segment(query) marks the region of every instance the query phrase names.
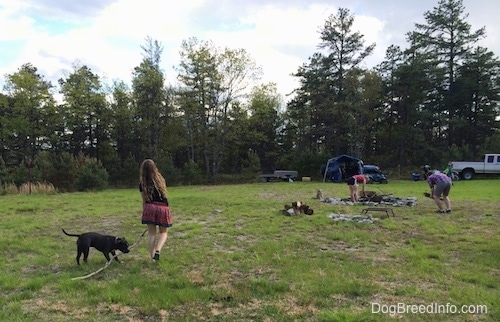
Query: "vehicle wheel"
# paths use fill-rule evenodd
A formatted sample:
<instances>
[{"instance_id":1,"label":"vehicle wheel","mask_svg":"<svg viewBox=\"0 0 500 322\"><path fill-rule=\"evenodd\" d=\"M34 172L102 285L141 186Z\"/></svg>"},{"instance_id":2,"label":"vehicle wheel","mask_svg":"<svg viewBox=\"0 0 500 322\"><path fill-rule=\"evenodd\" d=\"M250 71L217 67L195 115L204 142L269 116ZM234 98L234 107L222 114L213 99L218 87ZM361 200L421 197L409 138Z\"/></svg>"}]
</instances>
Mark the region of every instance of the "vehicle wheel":
<instances>
[{"instance_id":1,"label":"vehicle wheel","mask_svg":"<svg viewBox=\"0 0 500 322\"><path fill-rule=\"evenodd\" d=\"M462 178L465 180L471 180L473 178L474 174L474 172L470 170L466 170L462 172Z\"/></svg>"},{"instance_id":2,"label":"vehicle wheel","mask_svg":"<svg viewBox=\"0 0 500 322\"><path fill-rule=\"evenodd\" d=\"M379 183L383 184L387 184L388 182L388 180L383 180Z\"/></svg>"}]
</instances>

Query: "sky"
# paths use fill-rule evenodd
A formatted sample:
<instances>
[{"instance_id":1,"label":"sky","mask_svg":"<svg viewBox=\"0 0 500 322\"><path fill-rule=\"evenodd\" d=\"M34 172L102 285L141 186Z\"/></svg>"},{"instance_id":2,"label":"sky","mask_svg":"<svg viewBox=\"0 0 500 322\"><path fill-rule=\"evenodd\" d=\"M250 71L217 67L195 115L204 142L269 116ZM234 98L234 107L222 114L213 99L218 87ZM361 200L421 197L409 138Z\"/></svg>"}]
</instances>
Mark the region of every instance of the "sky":
<instances>
[{"instance_id":1,"label":"sky","mask_svg":"<svg viewBox=\"0 0 500 322\"><path fill-rule=\"evenodd\" d=\"M263 70L262 83L274 82L284 98L298 87L297 78L292 76L318 49L320 30L328 16L337 14L339 8L349 9L355 20L353 30L362 33L366 46L376 42L374 53L364 62L364 67L372 67L383 61L388 45L396 45L407 48L406 33L415 30L415 23L425 23L424 14L438 5L438 0L227 0L91 0L79 1L57 0L0 0L0 92L5 84L5 75L15 73L25 62L34 65L45 79L56 85L59 78L64 77L73 71L75 65L86 65L108 85L118 79L130 84L133 68L139 65L142 59L142 48L147 37L157 40L164 47L160 65L166 76L167 83L175 85L177 72L173 68L181 63L179 53L182 41L194 37L204 41L211 41L219 48L245 49ZM498 16L500 9L500 0L462 0L472 32L485 26L486 36L479 44L500 56L500 24Z\"/></svg>"}]
</instances>

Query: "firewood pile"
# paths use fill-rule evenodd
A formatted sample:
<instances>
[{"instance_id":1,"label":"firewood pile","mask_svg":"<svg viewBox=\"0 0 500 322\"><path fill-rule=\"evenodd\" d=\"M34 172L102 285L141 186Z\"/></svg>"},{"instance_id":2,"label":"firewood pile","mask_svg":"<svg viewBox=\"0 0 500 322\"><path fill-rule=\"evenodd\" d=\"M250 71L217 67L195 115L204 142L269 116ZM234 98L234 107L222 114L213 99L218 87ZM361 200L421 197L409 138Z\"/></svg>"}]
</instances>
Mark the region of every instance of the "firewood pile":
<instances>
[{"instance_id":1,"label":"firewood pile","mask_svg":"<svg viewBox=\"0 0 500 322\"><path fill-rule=\"evenodd\" d=\"M282 210L283 214L287 215L288 216L304 214L307 215L313 215L314 211L311 207L306 204L300 201L295 201L290 204L292 205L285 204L283 209Z\"/></svg>"}]
</instances>

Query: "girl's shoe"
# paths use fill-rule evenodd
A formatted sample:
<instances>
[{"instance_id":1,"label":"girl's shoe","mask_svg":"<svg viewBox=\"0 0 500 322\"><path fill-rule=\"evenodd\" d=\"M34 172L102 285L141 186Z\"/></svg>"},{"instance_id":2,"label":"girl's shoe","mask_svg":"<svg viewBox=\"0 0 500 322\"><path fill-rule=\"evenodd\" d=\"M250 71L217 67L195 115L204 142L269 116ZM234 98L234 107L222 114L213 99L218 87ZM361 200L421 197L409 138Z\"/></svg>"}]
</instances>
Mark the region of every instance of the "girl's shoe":
<instances>
[{"instance_id":1,"label":"girl's shoe","mask_svg":"<svg viewBox=\"0 0 500 322\"><path fill-rule=\"evenodd\" d=\"M160 255L159 251L156 251L153 258L154 261L159 261L160 257Z\"/></svg>"},{"instance_id":2,"label":"girl's shoe","mask_svg":"<svg viewBox=\"0 0 500 322\"><path fill-rule=\"evenodd\" d=\"M437 210L436 213L446 213L446 211L444 210Z\"/></svg>"},{"instance_id":3,"label":"girl's shoe","mask_svg":"<svg viewBox=\"0 0 500 322\"><path fill-rule=\"evenodd\" d=\"M453 211L451 209L447 209L446 212L447 213L451 213Z\"/></svg>"}]
</instances>

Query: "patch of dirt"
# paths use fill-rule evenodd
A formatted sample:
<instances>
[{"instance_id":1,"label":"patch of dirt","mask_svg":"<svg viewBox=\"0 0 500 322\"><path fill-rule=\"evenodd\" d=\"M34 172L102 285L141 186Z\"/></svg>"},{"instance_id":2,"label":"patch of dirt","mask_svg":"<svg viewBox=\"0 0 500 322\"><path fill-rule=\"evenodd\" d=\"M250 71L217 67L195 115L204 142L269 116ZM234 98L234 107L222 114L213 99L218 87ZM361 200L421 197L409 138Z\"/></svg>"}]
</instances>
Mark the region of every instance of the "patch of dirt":
<instances>
[{"instance_id":1,"label":"patch of dirt","mask_svg":"<svg viewBox=\"0 0 500 322\"><path fill-rule=\"evenodd\" d=\"M287 315L291 317L295 316L299 316L312 315L317 314L320 310L311 303L305 304L301 304L301 301L295 297L291 296L292 297L287 297L279 300L274 304L284 312L287 312Z\"/></svg>"},{"instance_id":2,"label":"patch of dirt","mask_svg":"<svg viewBox=\"0 0 500 322\"><path fill-rule=\"evenodd\" d=\"M81 308L76 308L73 306L68 305L66 301L60 300L53 302L51 302L43 298L39 298L37 299L33 299L27 300L22 302L22 310L28 312L35 313L37 317L41 320L49 320L53 319L55 315L61 315L69 317L73 320L84 320L88 313L89 313L89 309L85 307Z\"/></svg>"},{"instance_id":3,"label":"patch of dirt","mask_svg":"<svg viewBox=\"0 0 500 322\"><path fill-rule=\"evenodd\" d=\"M258 199L266 199L271 200L282 199L280 198L284 196L283 195L282 193L270 192L263 192L259 194Z\"/></svg>"},{"instance_id":4,"label":"patch of dirt","mask_svg":"<svg viewBox=\"0 0 500 322\"><path fill-rule=\"evenodd\" d=\"M129 317L137 317L141 314L140 313L137 309L129 306L113 303L109 305L105 304L100 305L98 308L99 311L104 311L109 310L116 314L120 316ZM133 319L129 319L129 321L140 321Z\"/></svg>"},{"instance_id":5,"label":"patch of dirt","mask_svg":"<svg viewBox=\"0 0 500 322\"><path fill-rule=\"evenodd\" d=\"M364 249L361 247L356 246L352 247L348 246L347 243L346 243L342 241L337 241L335 244L331 245L324 245L320 247L320 250L325 251L331 250L338 251L359 251Z\"/></svg>"},{"instance_id":6,"label":"patch of dirt","mask_svg":"<svg viewBox=\"0 0 500 322\"><path fill-rule=\"evenodd\" d=\"M184 273L187 277L191 283L197 286L202 286L206 284L202 271L195 269L193 270L191 270Z\"/></svg>"},{"instance_id":7,"label":"patch of dirt","mask_svg":"<svg viewBox=\"0 0 500 322\"><path fill-rule=\"evenodd\" d=\"M27 265L23 267L22 267L21 271L26 274L28 274L32 272L34 272L38 270L38 267L36 265L32 264L31 265Z\"/></svg>"},{"instance_id":8,"label":"patch of dirt","mask_svg":"<svg viewBox=\"0 0 500 322\"><path fill-rule=\"evenodd\" d=\"M103 216L86 217L82 217L78 219L78 223L76 226L74 220L64 222L60 225L69 233L78 234L94 231L102 234L118 236L124 236L127 232L122 231L122 228L124 225L120 218L115 215L101 215ZM63 234L60 229L59 227L59 232ZM140 216L138 220L140 224Z\"/></svg>"}]
</instances>

